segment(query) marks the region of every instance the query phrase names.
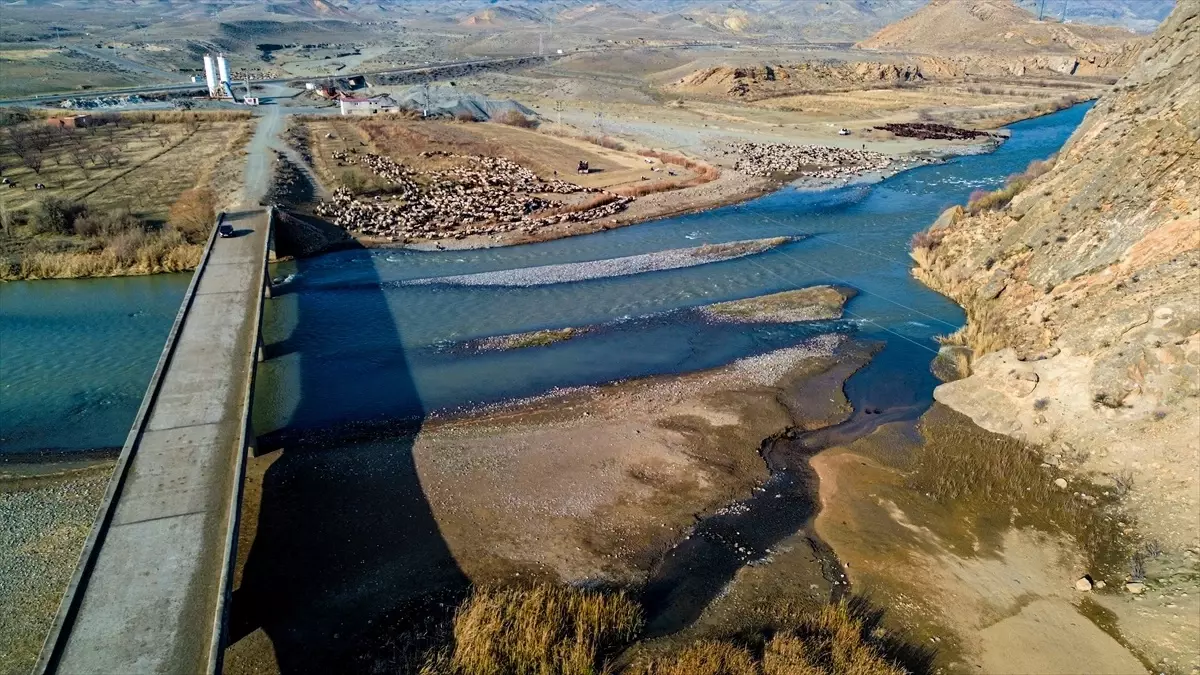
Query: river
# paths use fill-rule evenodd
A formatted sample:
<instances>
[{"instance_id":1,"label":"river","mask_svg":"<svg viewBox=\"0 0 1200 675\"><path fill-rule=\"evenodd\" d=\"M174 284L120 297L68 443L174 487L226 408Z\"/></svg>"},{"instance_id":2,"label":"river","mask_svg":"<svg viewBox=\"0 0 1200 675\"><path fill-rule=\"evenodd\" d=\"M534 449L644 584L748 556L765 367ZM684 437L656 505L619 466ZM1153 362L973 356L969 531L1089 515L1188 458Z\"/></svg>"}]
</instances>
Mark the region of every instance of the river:
<instances>
[{"instance_id":1,"label":"river","mask_svg":"<svg viewBox=\"0 0 1200 675\"><path fill-rule=\"evenodd\" d=\"M907 254L908 239L950 205L964 202L972 190L995 188L1009 175L1056 151L1082 119L1088 104L1010 126L1013 136L996 151L910 170L877 184L818 191L788 188L744 204L595 234L524 246L461 252L347 251L276 266L272 273L283 282L284 294L268 303L264 329L272 358L260 367L255 400L256 431L293 433L395 422L570 387L644 375L701 369L795 343L816 332L843 331L886 344L866 373L850 382L848 394L855 404L919 413L930 402L934 383L928 367L935 335L953 332L963 321L959 307L910 278ZM151 277L0 283L0 453L18 453L113 448L123 441L187 281L186 274ZM680 269L531 287L408 285L407 280L545 265L592 261L716 243L779 236L803 238L763 254ZM859 290L843 320L813 326L709 324L689 307L821 283L843 284ZM546 348L505 352L465 353L456 343L486 336L585 324L600 327L582 337Z\"/></svg>"}]
</instances>

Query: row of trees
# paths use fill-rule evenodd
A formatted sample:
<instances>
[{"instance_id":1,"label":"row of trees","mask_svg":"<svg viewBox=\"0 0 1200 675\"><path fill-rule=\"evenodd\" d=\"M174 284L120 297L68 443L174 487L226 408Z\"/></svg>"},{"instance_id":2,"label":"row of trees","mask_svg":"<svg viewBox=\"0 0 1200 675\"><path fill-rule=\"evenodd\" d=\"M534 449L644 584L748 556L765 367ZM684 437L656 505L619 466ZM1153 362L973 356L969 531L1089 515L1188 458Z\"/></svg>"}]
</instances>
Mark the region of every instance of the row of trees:
<instances>
[{"instance_id":1,"label":"row of trees","mask_svg":"<svg viewBox=\"0 0 1200 675\"><path fill-rule=\"evenodd\" d=\"M5 212L3 225L6 234L11 234L15 216L29 228L31 234L71 235L94 239L111 239L128 232L157 230L162 228L147 223L126 207L103 209L90 208L84 203L53 195L37 200L29 210L18 214ZM166 228L178 232L185 242L194 244L203 243L211 231L216 208L216 195L210 188L195 188L183 192L171 207Z\"/></svg>"},{"instance_id":2,"label":"row of trees","mask_svg":"<svg viewBox=\"0 0 1200 675\"><path fill-rule=\"evenodd\" d=\"M6 125L0 119L0 126L6 126L0 157L0 175L5 171L4 159L13 160L40 176L48 162L73 165L81 171L85 178L89 177L89 169L104 167L110 169L122 163L122 154L129 146L122 147L118 134L119 129L132 126L117 113L92 116L92 122L88 126L80 128L51 124L43 124L35 121ZM158 138L161 147L169 147L176 139L173 135L152 125L144 125L145 129L140 136L147 138ZM193 134L200 126L201 121L189 117L184 120L184 133Z\"/></svg>"}]
</instances>

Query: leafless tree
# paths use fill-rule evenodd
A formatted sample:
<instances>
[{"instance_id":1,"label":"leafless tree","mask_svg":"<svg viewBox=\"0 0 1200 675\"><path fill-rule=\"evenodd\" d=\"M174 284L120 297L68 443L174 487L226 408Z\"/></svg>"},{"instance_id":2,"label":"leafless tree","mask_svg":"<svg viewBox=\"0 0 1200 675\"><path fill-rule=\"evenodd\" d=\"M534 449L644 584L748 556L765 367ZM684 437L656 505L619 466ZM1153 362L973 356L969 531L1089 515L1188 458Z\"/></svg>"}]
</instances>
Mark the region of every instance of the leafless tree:
<instances>
[{"instance_id":1,"label":"leafless tree","mask_svg":"<svg viewBox=\"0 0 1200 675\"><path fill-rule=\"evenodd\" d=\"M111 168L119 163L120 159L120 153L119 149L112 145L107 145L97 150L94 157L107 168Z\"/></svg>"},{"instance_id":2,"label":"leafless tree","mask_svg":"<svg viewBox=\"0 0 1200 675\"><path fill-rule=\"evenodd\" d=\"M89 178L88 167L87 169L88 160L88 156L85 152L78 148L75 148L68 153L68 156L73 165L80 169L83 174L85 179Z\"/></svg>"},{"instance_id":3,"label":"leafless tree","mask_svg":"<svg viewBox=\"0 0 1200 675\"><path fill-rule=\"evenodd\" d=\"M23 165L31 170L39 176L44 163L44 157L40 151L30 150L19 156Z\"/></svg>"}]
</instances>

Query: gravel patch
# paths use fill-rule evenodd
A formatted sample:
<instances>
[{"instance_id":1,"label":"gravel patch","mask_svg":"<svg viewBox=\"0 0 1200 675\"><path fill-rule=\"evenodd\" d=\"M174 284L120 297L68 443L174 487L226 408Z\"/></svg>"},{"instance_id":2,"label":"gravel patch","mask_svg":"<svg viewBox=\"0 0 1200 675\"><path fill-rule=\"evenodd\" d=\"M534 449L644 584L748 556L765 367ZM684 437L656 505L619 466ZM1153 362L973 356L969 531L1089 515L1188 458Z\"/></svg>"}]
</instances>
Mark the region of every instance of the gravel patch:
<instances>
[{"instance_id":1,"label":"gravel patch","mask_svg":"<svg viewBox=\"0 0 1200 675\"><path fill-rule=\"evenodd\" d=\"M540 266L508 270L420 279L402 282L406 285L422 285L443 284L465 286L500 286L525 287L631 275L649 272L683 268L759 254L796 239L788 237L746 240L692 248L678 249L603 260Z\"/></svg>"},{"instance_id":2,"label":"gravel patch","mask_svg":"<svg viewBox=\"0 0 1200 675\"><path fill-rule=\"evenodd\" d=\"M839 289L829 286L811 287L709 305L697 309L711 321L725 323L757 322L762 323L783 323L841 319L843 304L856 293L851 289Z\"/></svg>"},{"instance_id":3,"label":"gravel patch","mask_svg":"<svg viewBox=\"0 0 1200 675\"><path fill-rule=\"evenodd\" d=\"M50 477L23 479L21 483L0 481L0 673L25 673L33 666L72 573L108 482L111 466L107 464L101 467L74 471Z\"/></svg>"}]
</instances>

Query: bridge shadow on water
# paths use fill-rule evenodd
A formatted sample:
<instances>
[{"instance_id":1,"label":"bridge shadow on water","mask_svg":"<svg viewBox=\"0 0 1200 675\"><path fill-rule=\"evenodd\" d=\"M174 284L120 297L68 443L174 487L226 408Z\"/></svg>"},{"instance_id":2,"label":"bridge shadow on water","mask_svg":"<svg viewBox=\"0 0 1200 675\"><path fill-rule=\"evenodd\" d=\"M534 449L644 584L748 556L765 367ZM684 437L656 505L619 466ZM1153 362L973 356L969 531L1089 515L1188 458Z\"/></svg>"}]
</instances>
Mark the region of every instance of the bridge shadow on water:
<instances>
[{"instance_id":1,"label":"bridge shadow on water","mask_svg":"<svg viewBox=\"0 0 1200 675\"><path fill-rule=\"evenodd\" d=\"M371 354L374 364L386 359L387 367L371 369L377 374L346 372L306 349L302 340L268 349L267 355L290 352L299 363L299 401L285 427L260 436L257 462L271 462L263 475L257 526L231 606L229 644L259 629L270 639L280 673L343 672L364 669L358 657L391 631L410 632L407 623L427 621L427 614L415 609L430 598L461 593L468 583L443 539L421 487L411 448L425 413L403 351L400 332L381 287L355 288L355 323L382 332L393 353ZM345 427L313 426L310 420L328 419L328 407L342 408L346 401L363 400L366 391L395 405L388 419L357 420ZM322 290L295 292L296 326L330 320ZM339 253L372 270L370 256L366 250L354 249ZM302 259L297 264L300 277L312 263Z\"/></svg>"}]
</instances>

